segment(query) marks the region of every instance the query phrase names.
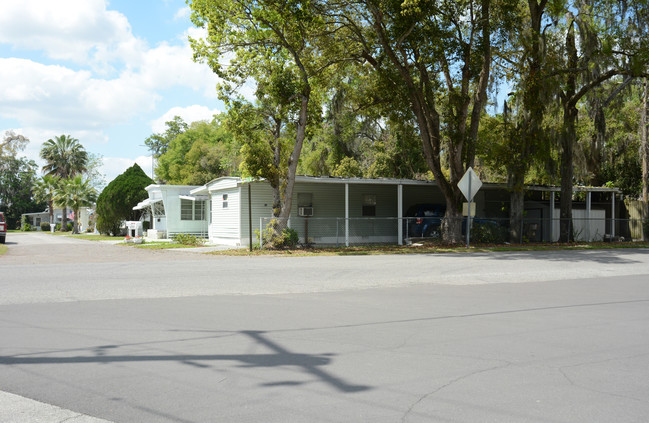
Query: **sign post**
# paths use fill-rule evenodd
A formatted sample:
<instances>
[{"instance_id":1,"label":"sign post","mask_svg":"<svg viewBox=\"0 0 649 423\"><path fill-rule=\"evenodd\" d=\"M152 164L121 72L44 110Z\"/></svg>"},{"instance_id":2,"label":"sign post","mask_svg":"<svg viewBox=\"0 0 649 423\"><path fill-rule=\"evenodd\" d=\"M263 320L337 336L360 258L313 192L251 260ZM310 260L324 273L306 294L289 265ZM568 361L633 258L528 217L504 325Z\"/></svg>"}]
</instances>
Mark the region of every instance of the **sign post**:
<instances>
[{"instance_id":1,"label":"sign post","mask_svg":"<svg viewBox=\"0 0 649 423\"><path fill-rule=\"evenodd\" d=\"M469 167L457 185L460 190L468 202L468 207L466 233L466 245L468 249L470 244L471 213L471 203L475 194L482 187L482 182L473 169Z\"/></svg>"}]
</instances>

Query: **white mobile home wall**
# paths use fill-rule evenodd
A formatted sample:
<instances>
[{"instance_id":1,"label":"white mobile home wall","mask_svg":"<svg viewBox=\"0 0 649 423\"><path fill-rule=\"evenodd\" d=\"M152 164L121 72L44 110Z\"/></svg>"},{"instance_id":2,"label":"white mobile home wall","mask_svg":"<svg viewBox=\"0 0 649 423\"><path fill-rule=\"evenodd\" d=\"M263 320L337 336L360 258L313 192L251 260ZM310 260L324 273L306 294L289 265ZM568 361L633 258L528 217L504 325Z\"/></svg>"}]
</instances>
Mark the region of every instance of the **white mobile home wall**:
<instances>
[{"instance_id":1,"label":"white mobile home wall","mask_svg":"<svg viewBox=\"0 0 649 423\"><path fill-rule=\"evenodd\" d=\"M181 220L181 200L179 196L184 195L190 195L190 190L198 188L198 186L160 185L151 185L146 188L149 193L149 199L153 201L162 200L165 211L165 217L155 216L153 224L153 229L160 231L166 231L166 237L170 238L177 234L182 233L200 236L207 233L207 220ZM209 206L207 203L205 217L207 218L209 210Z\"/></svg>"}]
</instances>

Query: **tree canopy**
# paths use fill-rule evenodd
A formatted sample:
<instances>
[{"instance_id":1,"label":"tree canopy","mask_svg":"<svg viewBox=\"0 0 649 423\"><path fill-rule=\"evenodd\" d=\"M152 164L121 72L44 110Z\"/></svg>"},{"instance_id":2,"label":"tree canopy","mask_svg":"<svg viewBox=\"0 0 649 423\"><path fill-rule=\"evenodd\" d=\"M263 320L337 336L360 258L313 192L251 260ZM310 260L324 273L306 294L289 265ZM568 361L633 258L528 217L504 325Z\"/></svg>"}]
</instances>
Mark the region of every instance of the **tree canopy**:
<instances>
[{"instance_id":1,"label":"tree canopy","mask_svg":"<svg viewBox=\"0 0 649 423\"><path fill-rule=\"evenodd\" d=\"M152 179L146 175L139 165L135 164L118 176L106 186L97 199L97 229L102 233L115 235L119 235L119 228L122 222L128 220L139 220L142 211L132 210L138 203L149 197L145 187L153 183Z\"/></svg>"},{"instance_id":2,"label":"tree canopy","mask_svg":"<svg viewBox=\"0 0 649 423\"><path fill-rule=\"evenodd\" d=\"M569 240L573 184L619 185L627 195L639 196L649 185L649 148L647 144L647 98L649 1L599 0L410 0L397 2L348 0L276 3L241 0L191 0L193 23L207 29L207 38L191 40L196 59L209 65L223 80L218 92L228 108L220 124L242 148L238 156L243 174L267 179L275 190L273 209L277 217L290 212L292 180L297 172L317 175L376 176L436 179L447 203L442 236L449 242L458 242L461 229L459 179L470 165L494 181L506 182L510 190L509 215L512 240L518 239L525 183L561 184L562 241ZM242 98L237 89L254 87L255 100ZM200 141L184 140L197 143L197 151L205 151ZM182 145L183 158L192 148ZM185 165L175 158L181 174Z\"/></svg>"}]
</instances>

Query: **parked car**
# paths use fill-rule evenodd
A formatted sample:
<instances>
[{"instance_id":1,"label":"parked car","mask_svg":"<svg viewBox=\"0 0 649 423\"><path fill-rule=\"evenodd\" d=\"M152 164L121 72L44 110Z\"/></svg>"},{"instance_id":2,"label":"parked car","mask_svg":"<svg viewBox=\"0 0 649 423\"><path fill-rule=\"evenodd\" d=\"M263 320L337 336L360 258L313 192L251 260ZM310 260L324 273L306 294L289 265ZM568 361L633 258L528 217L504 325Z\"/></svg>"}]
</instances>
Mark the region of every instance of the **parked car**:
<instances>
[{"instance_id":1,"label":"parked car","mask_svg":"<svg viewBox=\"0 0 649 423\"><path fill-rule=\"evenodd\" d=\"M409 208L406 213L407 222L405 224L408 230L404 230L408 237L435 238L441 238L441 222L445 214L446 209L444 205L423 204L417 204ZM480 242L504 242L506 234L506 230L501 227L497 221L487 219L474 217L472 220L472 238ZM463 217L462 226L462 235L466 234L467 217Z\"/></svg>"},{"instance_id":2,"label":"parked car","mask_svg":"<svg viewBox=\"0 0 649 423\"><path fill-rule=\"evenodd\" d=\"M425 204L417 204L408 209L405 216L407 218L405 224L408 231L403 231L410 237L430 237L437 238L441 237L441 220L444 216L445 212L445 206L441 205Z\"/></svg>"},{"instance_id":3,"label":"parked car","mask_svg":"<svg viewBox=\"0 0 649 423\"><path fill-rule=\"evenodd\" d=\"M0 244L4 244L6 240L7 223L2 212L0 212Z\"/></svg>"}]
</instances>

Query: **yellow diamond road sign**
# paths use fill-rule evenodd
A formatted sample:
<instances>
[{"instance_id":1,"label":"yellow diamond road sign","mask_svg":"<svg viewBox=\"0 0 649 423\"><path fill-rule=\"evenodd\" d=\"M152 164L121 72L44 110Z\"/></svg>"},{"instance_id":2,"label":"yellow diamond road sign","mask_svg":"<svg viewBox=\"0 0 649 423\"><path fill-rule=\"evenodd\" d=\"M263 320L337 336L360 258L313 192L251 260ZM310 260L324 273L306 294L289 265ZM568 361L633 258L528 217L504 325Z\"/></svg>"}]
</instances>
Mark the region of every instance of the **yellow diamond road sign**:
<instances>
[{"instance_id":1,"label":"yellow diamond road sign","mask_svg":"<svg viewBox=\"0 0 649 423\"><path fill-rule=\"evenodd\" d=\"M473 169L469 167L457 185L460 190L466 199L470 202L472 201L474 196L481 187L482 183L480 179Z\"/></svg>"}]
</instances>

